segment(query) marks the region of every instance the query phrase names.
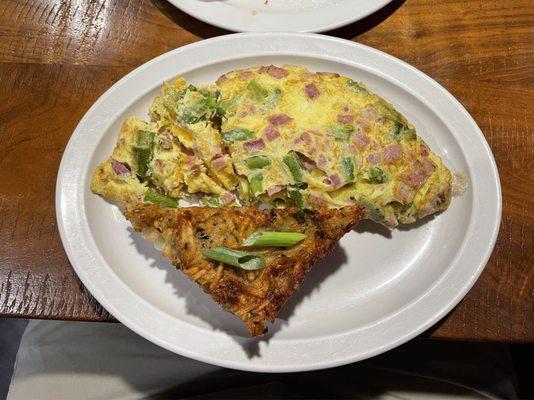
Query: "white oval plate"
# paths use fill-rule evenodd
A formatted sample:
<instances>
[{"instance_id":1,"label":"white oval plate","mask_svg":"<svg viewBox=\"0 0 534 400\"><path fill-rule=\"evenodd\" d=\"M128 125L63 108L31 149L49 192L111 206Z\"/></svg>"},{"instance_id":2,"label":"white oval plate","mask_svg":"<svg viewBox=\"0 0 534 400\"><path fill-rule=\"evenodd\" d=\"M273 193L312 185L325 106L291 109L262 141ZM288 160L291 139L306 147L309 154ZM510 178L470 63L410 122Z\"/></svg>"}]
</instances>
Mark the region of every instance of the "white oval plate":
<instances>
[{"instance_id":1,"label":"white oval plate","mask_svg":"<svg viewBox=\"0 0 534 400\"><path fill-rule=\"evenodd\" d=\"M434 324L456 305L472 286L484 268L495 243L501 217L501 190L495 162L482 133L464 108L444 88L416 69L384 53L349 41L319 35L289 34L235 34L203 41L171 51L141 66L115 84L88 111L75 130L64 153L57 180L56 203L58 224L65 250L80 279L98 301L120 321L142 336L171 351L209 363L244 370L274 372L312 370L340 365L370 357L406 342ZM464 196L454 199L449 209L437 217L409 227L389 231L367 221L344 237L335 253L313 268L302 288L286 306L266 338L251 339L239 319L223 311L206 295L158 254L149 243L133 232L117 208L90 192L89 186L92 170L112 152L121 121L128 116L146 117L148 106L164 81L182 74L193 83L211 82L228 70L260 65L285 63L300 65L316 71L334 71L366 83L370 89L392 102L416 127L418 132L453 171L464 171L470 182Z\"/></svg>"},{"instance_id":2,"label":"white oval plate","mask_svg":"<svg viewBox=\"0 0 534 400\"><path fill-rule=\"evenodd\" d=\"M265 0L169 0L173 5L192 16L207 23L233 31L244 32L265 32L269 31L294 32L321 32L337 28L359 20L373 13L387 4L392 0L269 0L265 3Z\"/></svg>"}]
</instances>

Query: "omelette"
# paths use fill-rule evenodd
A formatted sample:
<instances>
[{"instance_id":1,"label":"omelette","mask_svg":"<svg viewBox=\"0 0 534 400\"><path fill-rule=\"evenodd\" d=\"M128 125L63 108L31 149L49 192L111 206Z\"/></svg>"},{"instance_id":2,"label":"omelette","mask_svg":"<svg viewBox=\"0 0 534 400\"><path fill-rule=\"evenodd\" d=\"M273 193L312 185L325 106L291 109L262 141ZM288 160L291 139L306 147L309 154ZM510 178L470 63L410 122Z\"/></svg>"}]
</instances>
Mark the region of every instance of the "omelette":
<instances>
[{"instance_id":1,"label":"omelette","mask_svg":"<svg viewBox=\"0 0 534 400\"><path fill-rule=\"evenodd\" d=\"M447 208L451 199L451 174L442 161L418 135L415 128L392 105L373 93L361 83L335 73L321 72L313 73L302 67L272 65L227 72L214 83L196 86L188 83L181 77L164 85L149 110L149 123L132 117L123 123L113 155L94 171L91 190L127 210L139 203L154 203L170 207L177 205L179 199L198 201L207 206L221 207L231 205L263 204L271 207L334 208L356 205L365 207L367 217L392 228L399 223L407 224Z\"/></svg>"},{"instance_id":2,"label":"omelette","mask_svg":"<svg viewBox=\"0 0 534 400\"><path fill-rule=\"evenodd\" d=\"M305 68L290 66L281 67L269 66L230 72L220 77L217 82L223 101L230 103L220 129L222 140L226 142L238 176L246 176L249 187L242 197L255 198L265 203L288 204L306 208L328 207L333 208L359 203L367 208L369 218L391 227L400 223L411 223L418 219L447 208L451 197L451 175L439 157L435 155L417 134L415 128L390 104L371 92L362 84L335 73L311 73Z\"/></svg>"}]
</instances>

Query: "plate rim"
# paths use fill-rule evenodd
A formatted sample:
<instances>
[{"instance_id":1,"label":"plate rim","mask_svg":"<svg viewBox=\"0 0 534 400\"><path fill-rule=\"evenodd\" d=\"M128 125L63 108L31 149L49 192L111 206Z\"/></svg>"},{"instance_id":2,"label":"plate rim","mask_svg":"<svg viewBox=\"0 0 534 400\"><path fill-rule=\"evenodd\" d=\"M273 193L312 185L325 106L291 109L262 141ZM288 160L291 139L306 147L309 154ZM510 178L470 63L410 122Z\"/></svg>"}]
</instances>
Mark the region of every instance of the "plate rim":
<instances>
[{"instance_id":1,"label":"plate rim","mask_svg":"<svg viewBox=\"0 0 534 400\"><path fill-rule=\"evenodd\" d=\"M153 59L135 69L110 87L88 110L75 129L64 151L59 169L56 184L56 215L61 239L70 262L80 279L98 301L113 315L132 330L149 340L173 352L208 363L236 369L261 372L288 372L313 370L337 366L367 358L402 344L416 336L437 322L460 301L474 284L482 272L494 248L500 225L502 213L502 194L497 167L489 145L479 127L464 107L441 85L416 68L392 56L367 46L346 40L315 34L287 33L239 33L214 38L180 47ZM484 147L484 153L488 158L492 180L495 184L496 206L492 215L495 222L491 226L490 240L482 256L466 282L459 289L454 297L448 299L432 317L411 327L407 333L380 346L375 346L372 351L362 352L348 357L302 365L297 362L290 365L283 363L279 365L244 364L243 362L222 360L212 355L205 355L179 347L162 339L141 327L121 313L114 303L101 294L100 290L95 286L77 258L76 246L69 239L68 215L64 196L72 187L65 180L68 157L72 155L75 140L94 110L132 77L167 57L172 57L195 48L208 47L219 42L250 39L267 39L273 36L277 38L301 40L312 40L324 43L333 42L343 46L355 46L361 50L387 59L405 69L407 68L447 97L462 115L466 117L478 138ZM407 305L407 309L425 297L447 277L447 271L417 299ZM256 57L267 54L256 49ZM309 51L302 56L310 57ZM125 288L130 289L121 282Z\"/></svg>"},{"instance_id":2,"label":"plate rim","mask_svg":"<svg viewBox=\"0 0 534 400\"><path fill-rule=\"evenodd\" d=\"M265 29L255 29L253 24L243 23L244 17L244 11L234 9L223 3L209 3L209 8L218 7L213 16L201 8L208 6L208 4L189 0L169 0L169 3L183 12L207 24L234 32L284 32L307 33L316 33L325 32L345 26L365 18L381 9L394 0L377 0L369 2L371 6L355 15L346 14L341 9L339 12L340 18L334 22L323 24L306 24L308 16L297 16L296 28L288 28L287 24L282 27L276 24L270 25ZM251 17L261 21L256 21L264 24L268 17L274 15L279 18L281 14L271 14L259 11ZM338 8L345 7L352 5L357 6L361 3L361 0L350 0L350 3L347 0L334 6ZM237 24L221 19L221 12L224 17L224 11L230 10L232 14L230 20L239 20ZM309 14L312 12L307 12L304 14ZM293 13L291 16L298 15ZM291 23L295 24L294 19ZM344 15L350 15L345 18ZM315 11L322 8L310 11Z\"/></svg>"}]
</instances>

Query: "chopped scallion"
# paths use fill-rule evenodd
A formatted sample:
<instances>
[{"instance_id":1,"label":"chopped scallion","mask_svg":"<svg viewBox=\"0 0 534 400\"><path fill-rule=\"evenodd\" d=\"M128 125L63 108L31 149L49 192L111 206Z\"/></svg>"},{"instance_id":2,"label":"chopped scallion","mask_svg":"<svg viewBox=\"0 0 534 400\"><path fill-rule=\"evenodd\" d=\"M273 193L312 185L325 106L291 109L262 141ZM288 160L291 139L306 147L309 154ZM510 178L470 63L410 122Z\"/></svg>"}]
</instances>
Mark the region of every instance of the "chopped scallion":
<instances>
[{"instance_id":1,"label":"chopped scallion","mask_svg":"<svg viewBox=\"0 0 534 400\"><path fill-rule=\"evenodd\" d=\"M398 121L400 116L398 112L389 105L387 104L383 101L379 101L375 103L374 102L374 106L379 112L381 114L392 121Z\"/></svg>"},{"instance_id":2,"label":"chopped scallion","mask_svg":"<svg viewBox=\"0 0 534 400\"><path fill-rule=\"evenodd\" d=\"M175 199L165 195L159 193L152 188L148 188L148 189L145 193L144 197L144 201L149 203L158 204L164 207L170 208L174 208L178 207L178 201Z\"/></svg>"},{"instance_id":3,"label":"chopped scallion","mask_svg":"<svg viewBox=\"0 0 534 400\"><path fill-rule=\"evenodd\" d=\"M332 137L333 135L335 139L343 141L348 141L354 131L354 127L352 125L342 124L337 124L332 127L331 131Z\"/></svg>"},{"instance_id":4,"label":"chopped scallion","mask_svg":"<svg viewBox=\"0 0 534 400\"><path fill-rule=\"evenodd\" d=\"M366 88L360 84L352 80L347 81L347 85L357 93L363 96L369 95L368 94L368 92Z\"/></svg>"},{"instance_id":5,"label":"chopped scallion","mask_svg":"<svg viewBox=\"0 0 534 400\"><path fill-rule=\"evenodd\" d=\"M300 242L306 238L305 234L293 232L260 231L251 235L243 242L243 246L248 247L287 247L292 246Z\"/></svg>"},{"instance_id":6,"label":"chopped scallion","mask_svg":"<svg viewBox=\"0 0 534 400\"><path fill-rule=\"evenodd\" d=\"M258 174L256 175L255 175L250 179L249 188L250 193L252 196L256 196L262 193L263 191L263 176L262 174Z\"/></svg>"},{"instance_id":7,"label":"chopped scallion","mask_svg":"<svg viewBox=\"0 0 534 400\"><path fill-rule=\"evenodd\" d=\"M223 247L216 247L210 249L204 250L203 254L206 258L246 270L257 270L262 269L265 265L265 261L263 257L255 254L240 251Z\"/></svg>"},{"instance_id":8,"label":"chopped scallion","mask_svg":"<svg viewBox=\"0 0 534 400\"><path fill-rule=\"evenodd\" d=\"M221 134L221 138L223 142L232 142L248 140L253 138L254 136L254 132L247 129L241 128L236 128L231 130L222 132Z\"/></svg>"},{"instance_id":9,"label":"chopped scallion","mask_svg":"<svg viewBox=\"0 0 534 400\"><path fill-rule=\"evenodd\" d=\"M259 101L263 100L265 98L270 94L267 90L254 80L253 80L248 83L247 88L255 99Z\"/></svg>"},{"instance_id":10,"label":"chopped scallion","mask_svg":"<svg viewBox=\"0 0 534 400\"><path fill-rule=\"evenodd\" d=\"M295 206L299 208L303 208L305 207L305 203L304 198L301 193L299 189L294 187L288 186L287 191L289 197L295 205Z\"/></svg>"},{"instance_id":11,"label":"chopped scallion","mask_svg":"<svg viewBox=\"0 0 534 400\"><path fill-rule=\"evenodd\" d=\"M246 159L245 162L249 169L260 169L265 167L271 165L271 161L270 158L264 155L256 155L258 156L253 156Z\"/></svg>"},{"instance_id":12,"label":"chopped scallion","mask_svg":"<svg viewBox=\"0 0 534 400\"><path fill-rule=\"evenodd\" d=\"M295 151L289 151L283 158L283 162L287 167L292 176L295 183L299 183L303 182L303 168L300 159L298 155Z\"/></svg>"},{"instance_id":13,"label":"chopped scallion","mask_svg":"<svg viewBox=\"0 0 534 400\"><path fill-rule=\"evenodd\" d=\"M341 164L343 172L344 177L346 181L354 181L355 177L354 172L354 164L351 157L347 156L341 158Z\"/></svg>"},{"instance_id":14,"label":"chopped scallion","mask_svg":"<svg viewBox=\"0 0 534 400\"><path fill-rule=\"evenodd\" d=\"M136 171L137 175L141 178L146 178L149 174L149 166L153 156L153 144L155 133L150 131L141 129L137 131L134 144L132 148L133 153L136 164Z\"/></svg>"}]
</instances>

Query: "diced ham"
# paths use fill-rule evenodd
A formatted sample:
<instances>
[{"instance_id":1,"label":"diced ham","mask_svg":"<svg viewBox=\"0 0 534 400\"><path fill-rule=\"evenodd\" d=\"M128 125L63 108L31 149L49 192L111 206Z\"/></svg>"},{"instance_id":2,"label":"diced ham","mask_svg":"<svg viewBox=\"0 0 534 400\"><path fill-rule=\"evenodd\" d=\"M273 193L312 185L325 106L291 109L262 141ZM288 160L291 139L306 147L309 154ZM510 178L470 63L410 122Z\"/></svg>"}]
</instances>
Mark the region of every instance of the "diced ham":
<instances>
[{"instance_id":1,"label":"diced ham","mask_svg":"<svg viewBox=\"0 0 534 400\"><path fill-rule=\"evenodd\" d=\"M222 75L217 79L216 84L220 84L226 82L228 79L226 75L224 74Z\"/></svg>"},{"instance_id":2,"label":"diced ham","mask_svg":"<svg viewBox=\"0 0 534 400\"><path fill-rule=\"evenodd\" d=\"M316 163L312 160L311 160L306 157L302 159L303 165L306 170L310 171L316 168Z\"/></svg>"},{"instance_id":3,"label":"diced ham","mask_svg":"<svg viewBox=\"0 0 534 400\"><path fill-rule=\"evenodd\" d=\"M184 162L187 166L191 166L197 163L200 160L197 157L188 155L185 159Z\"/></svg>"},{"instance_id":4,"label":"diced ham","mask_svg":"<svg viewBox=\"0 0 534 400\"><path fill-rule=\"evenodd\" d=\"M400 201L401 203L406 204L411 200L413 191L408 185L401 181L396 185L395 192L394 192L396 199Z\"/></svg>"},{"instance_id":5,"label":"diced ham","mask_svg":"<svg viewBox=\"0 0 534 400\"><path fill-rule=\"evenodd\" d=\"M256 109L254 106L255 105L249 105L246 109L242 109L237 115L237 117L241 119L247 116L251 116L255 115L257 110Z\"/></svg>"},{"instance_id":6,"label":"diced ham","mask_svg":"<svg viewBox=\"0 0 534 400\"><path fill-rule=\"evenodd\" d=\"M416 189L424 183L428 177L436 168L430 160L426 159L420 160L416 160L412 165L410 171L406 171L401 174L400 178L408 185L412 188Z\"/></svg>"},{"instance_id":7,"label":"diced ham","mask_svg":"<svg viewBox=\"0 0 534 400\"><path fill-rule=\"evenodd\" d=\"M368 155L368 159L370 164L375 165L379 164L381 161L381 154L379 153L372 153Z\"/></svg>"},{"instance_id":8,"label":"diced ham","mask_svg":"<svg viewBox=\"0 0 534 400\"><path fill-rule=\"evenodd\" d=\"M212 158L211 165L214 169L219 170L223 169L227 164L228 160L228 156L224 155L213 159Z\"/></svg>"},{"instance_id":9,"label":"diced ham","mask_svg":"<svg viewBox=\"0 0 534 400\"><path fill-rule=\"evenodd\" d=\"M191 174L197 175L201 173L201 169L200 165L196 164L195 164L190 167Z\"/></svg>"},{"instance_id":10,"label":"diced ham","mask_svg":"<svg viewBox=\"0 0 534 400\"><path fill-rule=\"evenodd\" d=\"M383 159L385 163L391 163L397 161L402 158L403 152L402 154L402 149L400 145L392 145L385 147L383 153Z\"/></svg>"},{"instance_id":11,"label":"diced ham","mask_svg":"<svg viewBox=\"0 0 534 400\"><path fill-rule=\"evenodd\" d=\"M253 77L253 73L249 71L243 71L239 73L239 77L243 79L249 79Z\"/></svg>"},{"instance_id":12,"label":"diced ham","mask_svg":"<svg viewBox=\"0 0 534 400\"><path fill-rule=\"evenodd\" d=\"M268 121L274 126L278 126L286 124L292 121L293 119L289 116L285 114L276 114L269 116Z\"/></svg>"},{"instance_id":13,"label":"diced ham","mask_svg":"<svg viewBox=\"0 0 534 400\"><path fill-rule=\"evenodd\" d=\"M294 142L296 144L300 143L304 143L308 144L312 142L312 141L311 137L308 132L303 132L300 136L295 139Z\"/></svg>"},{"instance_id":14,"label":"diced ham","mask_svg":"<svg viewBox=\"0 0 534 400\"><path fill-rule=\"evenodd\" d=\"M268 67L266 71L269 75L277 79L280 79L285 77L289 74L288 71L282 68L272 65Z\"/></svg>"},{"instance_id":15,"label":"diced ham","mask_svg":"<svg viewBox=\"0 0 534 400\"><path fill-rule=\"evenodd\" d=\"M279 137L280 135L279 131L274 127L270 125L264 131L264 133L266 137L269 141L272 141Z\"/></svg>"},{"instance_id":16,"label":"diced ham","mask_svg":"<svg viewBox=\"0 0 534 400\"><path fill-rule=\"evenodd\" d=\"M306 131L317 136L324 136L324 134L318 131L313 129L310 129Z\"/></svg>"},{"instance_id":17,"label":"diced ham","mask_svg":"<svg viewBox=\"0 0 534 400\"><path fill-rule=\"evenodd\" d=\"M420 143L420 147L419 154L424 157L428 156L429 152L429 150L425 143Z\"/></svg>"},{"instance_id":18,"label":"diced ham","mask_svg":"<svg viewBox=\"0 0 534 400\"><path fill-rule=\"evenodd\" d=\"M165 166L165 162L163 160L159 159L155 159L154 164L155 162L155 165L159 168L163 168Z\"/></svg>"},{"instance_id":19,"label":"diced ham","mask_svg":"<svg viewBox=\"0 0 534 400\"><path fill-rule=\"evenodd\" d=\"M270 197L271 196L274 194L278 193L283 190L285 186L283 185L274 185L276 186L272 186L267 189L267 193Z\"/></svg>"},{"instance_id":20,"label":"diced ham","mask_svg":"<svg viewBox=\"0 0 534 400\"><path fill-rule=\"evenodd\" d=\"M317 161L317 166L320 168L324 168L326 165L326 159L324 155L322 154L320 154Z\"/></svg>"},{"instance_id":21,"label":"diced ham","mask_svg":"<svg viewBox=\"0 0 534 400\"><path fill-rule=\"evenodd\" d=\"M424 172L428 175L435 171L436 167L430 159L425 158L421 160L421 162L423 166Z\"/></svg>"},{"instance_id":22,"label":"diced ham","mask_svg":"<svg viewBox=\"0 0 534 400\"><path fill-rule=\"evenodd\" d=\"M349 145L348 148L349 153L353 154L357 154L358 153L358 149L357 146L351 145Z\"/></svg>"},{"instance_id":23,"label":"diced ham","mask_svg":"<svg viewBox=\"0 0 534 400\"><path fill-rule=\"evenodd\" d=\"M360 119L359 119L354 122L356 132L363 133L368 133L371 131L371 127L369 123L367 121Z\"/></svg>"},{"instance_id":24,"label":"diced ham","mask_svg":"<svg viewBox=\"0 0 534 400\"><path fill-rule=\"evenodd\" d=\"M306 170L310 171L316 168L316 162L309 158L305 155L301 154L299 154L303 165ZM309 150L314 150L313 153L316 150L313 148ZM309 151L308 151L308 153L312 153Z\"/></svg>"},{"instance_id":25,"label":"diced ham","mask_svg":"<svg viewBox=\"0 0 534 400\"><path fill-rule=\"evenodd\" d=\"M398 222L394 215L390 215L388 217L379 223L391 229L396 227L398 224Z\"/></svg>"},{"instance_id":26,"label":"diced ham","mask_svg":"<svg viewBox=\"0 0 534 400\"><path fill-rule=\"evenodd\" d=\"M235 196L232 194L228 192L224 192L220 197L223 202L223 203L228 204L232 203L235 199Z\"/></svg>"},{"instance_id":27,"label":"diced ham","mask_svg":"<svg viewBox=\"0 0 534 400\"><path fill-rule=\"evenodd\" d=\"M336 173L329 176L329 179L331 183L334 187L337 187L341 185L341 179L339 175L339 174Z\"/></svg>"},{"instance_id":28,"label":"diced ham","mask_svg":"<svg viewBox=\"0 0 534 400\"><path fill-rule=\"evenodd\" d=\"M256 140L248 141L243 144L244 149L248 150L257 149L263 149L265 146L263 139L258 139Z\"/></svg>"},{"instance_id":29,"label":"diced ham","mask_svg":"<svg viewBox=\"0 0 534 400\"><path fill-rule=\"evenodd\" d=\"M354 116L352 115L338 115L337 117L337 121L340 123L345 124L349 124L353 123L354 119Z\"/></svg>"},{"instance_id":30,"label":"diced ham","mask_svg":"<svg viewBox=\"0 0 534 400\"><path fill-rule=\"evenodd\" d=\"M112 168L113 170L118 176L123 177L130 175L130 169L123 163L113 160L112 159L111 165L112 163Z\"/></svg>"},{"instance_id":31,"label":"diced ham","mask_svg":"<svg viewBox=\"0 0 534 400\"><path fill-rule=\"evenodd\" d=\"M305 86L305 90L308 97L308 98L313 99L317 98L320 94L319 90L315 84L314 83L310 83Z\"/></svg>"},{"instance_id":32,"label":"diced ham","mask_svg":"<svg viewBox=\"0 0 534 400\"><path fill-rule=\"evenodd\" d=\"M357 135L353 135L353 139L357 147L362 150L366 148L369 145L370 141L369 137L367 135L363 134L355 134Z\"/></svg>"}]
</instances>

